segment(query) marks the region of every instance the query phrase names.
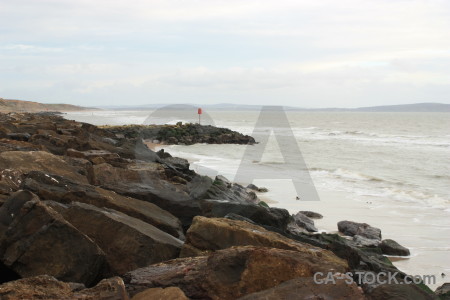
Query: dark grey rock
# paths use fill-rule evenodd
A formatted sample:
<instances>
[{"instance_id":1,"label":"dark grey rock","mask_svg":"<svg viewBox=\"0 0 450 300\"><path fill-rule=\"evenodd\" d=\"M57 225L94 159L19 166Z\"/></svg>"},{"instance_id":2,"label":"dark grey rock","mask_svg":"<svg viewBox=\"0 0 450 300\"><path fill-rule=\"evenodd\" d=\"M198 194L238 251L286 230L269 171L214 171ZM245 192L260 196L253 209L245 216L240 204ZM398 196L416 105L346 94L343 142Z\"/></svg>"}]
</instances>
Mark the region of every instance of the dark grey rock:
<instances>
[{"instance_id":1,"label":"dark grey rock","mask_svg":"<svg viewBox=\"0 0 450 300\"><path fill-rule=\"evenodd\" d=\"M0 233L2 232L2 228L5 230L12 222L15 216L19 214L21 208L26 202L31 201L38 201L39 197L31 192L22 190L21 190L12 194L5 202L5 204L0 207Z\"/></svg>"},{"instance_id":2,"label":"dark grey rock","mask_svg":"<svg viewBox=\"0 0 450 300\"><path fill-rule=\"evenodd\" d=\"M28 133L9 133L8 135L7 133L7 138L14 140L21 141L28 141L30 139L31 135Z\"/></svg>"},{"instance_id":3,"label":"dark grey rock","mask_svg":"<svg viewBox=\"0 0 450 300\"><path fill-rule=\"evenodd\" d=\"M315 227L314 222L314 221L309 218L305 215L301 213L297 213L297 214L292 216L295 223L300 227L305 229L310 232L316 232L319 230Z\"/></svg>"},{"instance_id":4,"label":"dark grey rock","mask_svg":"<svg viewBox=\"0 0 450 300\"><path fill-rule=\"evenodd\" d=\"M386 239L381 242L380 247L382 251L382 253L388 255L405 256L409 256L411 252L407 248L402 246L395 241L390 239Z\"/></svg>"},{"instance_id":5,"label":"dark grey rock","mask_svg":"<svg viewBox=\"0 0 450 300\"><path fill-rule=\"evenodd\" d=\"M380 240L376 239L369 239L359 235L355 235L354 237L353 235L353 240L357 246L362 247L378 247L380 244Z\"/></svg>"},{"instance_id":6,"label":"dark grey rock","mask_svg":"<svg viewBox=\"0 0 450 300\"><path fill-rule=\"evenodd\" d=\"M435 292L442 300L446 300L450 299L450 283L444 283L444 284L438 287Z\"/></svg>"},{"instance_id":7,"label":"dark grey rock","mask_svg":"<svg viewBox=\"0 0 450 300\"><path fill-rule=\"evenodd\" d=\"M189 162L185 159L176 157L168 157L164 159L164 162L179 170L185 171L183 170L189 170L189 166L190 166Z\"/></svg>"},{"instance_id":8,"label":"dark grey rock","mask_svg":"<svg viewBox=\"0 0 450 300\"><path fill-rule=\"evenodd\" d=\"M233 213L249 219L258 225L269 226L285 231L290 218L288 210L277 208L268 208L253 204L245 204L232 202L224 200L213 200L204 200L200 202L203 216L212 217L224 217L229 214Z\"/></svg>"},{"instance_id":9,"label":"dark grey rock","mask_svg":"<svg viewBox=\"0 0 450 300\"><path fill-rule=\"evenodd\" d=\"M378 300L387 299L410 300L437 300L438 298L431 292L425 291L418 286L414 284L384 284L378 286L366 293L369 299Z\"/></svg>"},{"instance_id":10,"label":"dark grey rock","mask_svg":"<svg viewBox=\"0 0 450 300\"><path fill-rule=\"evenodd\" d=\"M25 202L18 210L8 228L0 237L0 261L8 268L22 277L28 277L46 274L64 281L71 281L91 285L98 281L105 273L107 269L105 254L92 240L78 230L53 209L31 196L29 201ZM11 203L6 202L9 208Z\"/></svg>"},{"instance_id":11,"label":"dark grey rock","mask_svg":"<svg viewBox=\"0 0 450 300\"><path fill-rule=\"evenodd\" d=\"M167 158L172 157L170 153L167 152L166 153L164 149L160 149L160 150L156 152L159 157L163 159Z\"/></svg>"},{"instance_id":12,"label":"dark grey rock","mask_svg":"<svg viewBox=\"0 0 450 300\"><path fill-rule=\"evenodd\" d=\"M364 223L359 223L351 221L342 221L338 222L338 230L344 234L350 236L358 235L371 239L377 239L381 240L381 230L377 228L373 227L368 224Z\"/></svg>"},{"instance_id":13,"label":"dark grey rock","mask_svg":"<svg viewBox=\"0 0 450 300\"><path fill-rule=\"evenodd\" d=\"M322 219L323 217L320 213L309 211L301 211L299 212L306 216L312 219Z\"/></svg>"},{"instance_id":14,"label":"dark grey rock","mask_svg":"<svg viewBox=\"0 0 450 300\"><path fill-rule=\"evenodd\" d=\"M84 203L74 202L64 207L57 203L55 207L51 202L46 204L57 210L63 217L80 231L93 240L103 251L106 255L106 259L111 269L109 276L121 275L129 271L156 263L172 259L177 258L181 249L183 242L151 225L140 220L111 209L104 208L100 208Z\"/></svg>"},{"instance_id":15,"label":"dark grey rock","mask_svg":"<svg viewBox=\"0 0 450 300\"><path fill-rule=\"evenodd\" d=\"M257 186L253 184L250 184L246 187L249 189L256 191L258 191L259 188Z\"/></svg>"}]
</instances>

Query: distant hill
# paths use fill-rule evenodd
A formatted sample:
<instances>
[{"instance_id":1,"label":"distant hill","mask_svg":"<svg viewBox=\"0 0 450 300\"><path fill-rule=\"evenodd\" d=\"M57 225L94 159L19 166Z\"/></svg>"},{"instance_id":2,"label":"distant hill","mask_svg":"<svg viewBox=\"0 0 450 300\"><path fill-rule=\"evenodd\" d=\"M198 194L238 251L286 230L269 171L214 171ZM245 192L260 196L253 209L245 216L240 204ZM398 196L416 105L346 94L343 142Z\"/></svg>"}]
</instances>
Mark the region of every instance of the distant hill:
<instances>
[{"instance_id":1,"label":"distant hill","mask_svg":"<svg viewBox=\"0 0 450 300\"><path fill-rule=\"evenodd\" d=\"M36 102L20 100L12 100L0 98L0 112L31 112L52 111L56 111L60 112L71 111L96 110L96 108L91 108L83 107L67 104L45 104Z\"/></svg>"},{"instance_id":2,"label":"distant hill","mask_svg":"<svg viewBox=\"0 0 450 300\"><path fill-rule=\"evenodd\" d=\"M384 106L364 107L355 109L355 111L372 112L450 112L450 104L432 103L419 103L415 104L395 105Z\"/></svg>"},{"instance_id":3,"label":"distant hill","mask_svg":"<svg viewBox=\"0 0 450 300\"><path fill-rule=\"evenodd\" d=\"M306 111L329 112L450 112L450 104L432 103L419 103L415 104L393 105L353 108L306 108L287 106L283 107L285 111ZM119 110L144 110L146 109L151 110L166 107L172 109L185 109L190 106L201 107L206 110L237 111L259 111L263 107L260 105L245 105L225 103L219 104L188 104L184 105L162 104L153 104L133 106L107 106L101 107L102 109Z\"/></svg>"}]
</instances>

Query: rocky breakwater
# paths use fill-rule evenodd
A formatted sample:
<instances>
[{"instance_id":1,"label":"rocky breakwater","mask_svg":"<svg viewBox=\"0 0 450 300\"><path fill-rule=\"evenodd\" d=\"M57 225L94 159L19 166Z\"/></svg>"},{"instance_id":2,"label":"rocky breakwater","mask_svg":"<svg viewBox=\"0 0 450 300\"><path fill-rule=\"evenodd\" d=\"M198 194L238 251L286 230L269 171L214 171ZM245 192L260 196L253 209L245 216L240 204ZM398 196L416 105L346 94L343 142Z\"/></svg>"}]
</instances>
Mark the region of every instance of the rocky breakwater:
<instances>
[{"instance_id":1,"label":"rocky breakwater","mask_svg":"<svg viewBox=\"0 0 450 300\"><path fill-rule=\"evenodd\" d=\"M192 123L182 123L180 122L175 125L137 125L115 126L107 126L106 128L111 131L126 138L135 138L140 137L147 140L165 144L181 144L190 145L198 143L219 144L254 144L255 142L254 138L226 128L221 128L209 125L203 125Z\"/></svg>"},{"instance_id":2,"label":"rocky breakwater","mask_svg":"<svg viewBox=\"0 0 450 300\"><path fill-rule=\"evenodd\" d=\"M52 114L11 114L0 114L0 284L0 299L242 299L325 299L383 299L374 296L393 292L388 288L359 286L355 283L347 284L340 274L350 271L377 272L389 270L398 271L383 255L382 241L375 247L362 247L355 242L335 235L313 233L316 229L308 216L318 217L308 211L292 217L285 209L269 207L260 201L253 190L231 182L220 175L213 179L192 172L186 160L151 151L145 146L139 132L134 136L87 124L67 120ZM432 299L433 294L424 287L413 285L393 293L413 295L418 299ZM324 286L313 282L316 272L332 274L337 284ZM394 246L388 240L384 249Z\"/></svg>"}]
</instances>

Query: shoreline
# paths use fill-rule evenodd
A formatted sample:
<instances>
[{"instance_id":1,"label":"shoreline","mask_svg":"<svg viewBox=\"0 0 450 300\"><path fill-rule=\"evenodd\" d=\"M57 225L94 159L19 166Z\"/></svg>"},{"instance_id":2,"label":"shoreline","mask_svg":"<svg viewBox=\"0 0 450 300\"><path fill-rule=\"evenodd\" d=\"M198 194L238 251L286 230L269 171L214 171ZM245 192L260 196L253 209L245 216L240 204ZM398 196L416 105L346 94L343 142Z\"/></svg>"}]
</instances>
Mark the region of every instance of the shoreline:
<instances>
[{"instance_id":1,"label":"shoreline","mask_svg":"<svg viewBox=\"0 0 450 300\"><path fill-rule=\"evenodd\" d=\"M276 207L271 207L259 202L253 191L222 176L208 177L191 170L189 162L170 151L173 156L153 152L139 137L131 138L88 124L67 120L59 116L44 114L0 114L0 188L2 201L0 209L0 267L9 272L2 277L1 287L23 292L22 285L61 280L81 284L83 293L91 293L90 286L101 290L103 284L117 280L124 294L132 296L151 288L173 286L190 298L206 298L237 299L255 292L282 291L285 284L291 284L297 294L331 295L342 293L358 299L381 293L396 294L399 287L388 285L362 285L342 283L325 292L312 278L318 271L343 273L361 271L365 274L376 272L396 272L399 280L407 276L395 267L384 254L405 255L406 249L397 243L383 249L380 229L364 224L348 222L338 229L348 235L344 238L338 234L310 233L317 231L306 216L301 214L291 215L300 209L295 205L302 204L302 210L307 210L306 202L296 201L284 184L272 180L267 184L254 183L269 189L261 198L272 199L271 195L278 195ZM406 293L433 295L433 291L423 284L404 286ZM365 236L374 246L365 246L349 236ZM162 278L177 278L162 285L151 274L161 274ZM268 282L260 279L265 274L270 274ZM236 278L236 269L246 274L244 280L239 272ZM341 213L346 208L341 206L334 213ZM332 218L324 217L324 222L333 222ZM315 202L330 208L325 201ZM325 214L324 209L311 209ZM365 218L371 225L379 225ZM157 144L150 144L155 149L159 149ZM181 270L186 276L179 276Z\"/></svg>"},{"instance_id":2,"label":"shoreline","mask_svg":"<svg viewBox=\"0 0 450 300\"><path fill-rule=\"evenodd\" d=\"M406 257L385 256L401 270L409 274L418 275L436 275L436 283L428 286L435 288L446 282L446 277L441 277L441 273L450 274L450 269L441 266L446 260L446 252L435 247L423 248L428 246L419 241L419 237L428 237L427 230L433 230L430 224L424 224L423 229L418 232L405 234L404 227L408 222L396 214L396 210L403 210L403 206L394 207L390 211L388 206L371 204L349 198L347 193L336 191L321 190L320 201L295 201L295 193L291 183L281 180L276 183L270 181L256 180L255 185L269 188L269 193L257 194L262 201L270 200L266 202L271 206L286 208L292 215L301 210L309 210L324 214L324 219L314 220L320 232L332 233L339 233L337 229L337 222L344 220L363 222L382 229L383 238L393 239L411 250L411 255ZM404 214L415 216L415 208L407 208ZM168 145L160 146L170 153L177 152ZM204 167L200 165L195 169L200 173ZM432 243L442 243L441 237ZM372 203L377 203L375 198ZM218 167L217 162L213 164ZM228 168L227 172L232 173Z\"/></svg>"}]
</instances>

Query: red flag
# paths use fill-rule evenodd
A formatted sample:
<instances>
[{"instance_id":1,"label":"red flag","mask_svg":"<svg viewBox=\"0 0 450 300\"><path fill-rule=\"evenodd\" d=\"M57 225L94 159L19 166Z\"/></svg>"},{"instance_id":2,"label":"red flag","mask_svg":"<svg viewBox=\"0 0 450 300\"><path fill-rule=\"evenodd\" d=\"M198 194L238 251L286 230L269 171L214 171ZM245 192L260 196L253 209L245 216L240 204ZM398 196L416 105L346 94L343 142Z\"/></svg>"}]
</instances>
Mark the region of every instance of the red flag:
<instances>
[{"instance_id":1,"label":"red flag","mask_svg":"<svg viewBox=\"0 0 450 300\"><path fill-rule=\"evenodd\" d=\"M198 114L201 115L202 113L202 109L200 108L198 108Z\"/></svg>"}]
</instances>

